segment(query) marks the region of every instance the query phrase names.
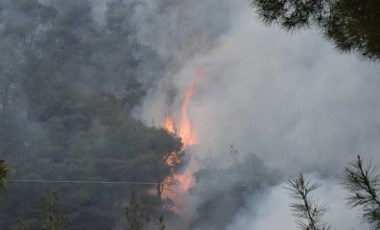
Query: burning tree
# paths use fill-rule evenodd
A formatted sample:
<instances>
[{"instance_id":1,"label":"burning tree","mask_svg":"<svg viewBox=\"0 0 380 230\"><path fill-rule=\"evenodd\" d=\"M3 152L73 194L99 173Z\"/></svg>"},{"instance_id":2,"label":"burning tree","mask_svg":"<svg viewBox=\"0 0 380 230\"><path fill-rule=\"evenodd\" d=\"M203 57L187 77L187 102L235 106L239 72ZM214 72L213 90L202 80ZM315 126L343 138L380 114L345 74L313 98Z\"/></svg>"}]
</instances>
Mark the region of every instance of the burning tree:
<instances>
[{"instance_id":1,"label":"burning tree","mask_svg":"<svg viewBox=\"0 0 380 230\"><path fill-rule=\"evenodd\" d=\"M198 68L191 84L185 90L183 94L182 103L180 109L180 116L174 118L170 111L163 122L164 128L171 134L181 139L182 144L180 151L174 152L173 151L168 153L164 160L170 167L173 174L165 179L166 183L160 186L157 186L157 191L162 193L166 190L170 192L164 194L164 196L174 200L176 204L183 202L182 196L187 193L194 180L192 173L188 168L181 171L178 170L184 162L184 154L187 149L197 143L197 138L189 118L189 107L190 103L201 77L203 76L205 69L204 67ZM180 185L170 189L165 187L166 184L173 184ZM189 158L190 162L193 159ZM178 207L173 208L178 210Z\"/></svg>"}]
</instances>

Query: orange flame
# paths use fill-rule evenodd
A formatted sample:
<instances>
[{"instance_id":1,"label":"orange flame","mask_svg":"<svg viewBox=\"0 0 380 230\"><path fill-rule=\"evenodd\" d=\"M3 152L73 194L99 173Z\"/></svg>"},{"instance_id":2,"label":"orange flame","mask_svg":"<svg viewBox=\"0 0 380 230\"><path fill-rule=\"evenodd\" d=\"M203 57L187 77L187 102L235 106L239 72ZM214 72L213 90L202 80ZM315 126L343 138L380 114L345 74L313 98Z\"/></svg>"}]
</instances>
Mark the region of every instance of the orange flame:
<instances>
[{"instance_id":1,"label":"orange flame","mask_svg":"<svg viewBox=\"0 0 380 230\"><path fill-rule=\"evenodd\" d=\"M181 185L181 189L183 192L187 192L191 187L194 183L194 179L192 175L189 171L186 171L181 174L175 174L174 177L179 183Z\"/></svg>"},{"instance_id":2,"label":"orange flame","mask_svg":"<svg viewBox=\"0 0 380 230\"><path fill-rule=\"evenodd\" d=\"M180 119L178 136L181 138L183 145L183 149L186 149L191 146L198 142L190 121L188 111L191 99L195 91L200 78L203 74L205 68L199 68L195 77L191 85L185 90L183 102L181 108L181 115ZM175 194L167 194L165 195L175 200L177 207L173 210L177 212L183 207L183 200L181 200L181 195L185 194L194 183L194 179L191 172L188 169L183 172L173 172L173 176L176 182L180 184L180 186L175 188ZM164 127L169 132L173 134L177 134L174 120L169 114L164 121ZM174 155L173 155L167 159L166 163L171 166L173 166L177 163L179 163L179 159Z\"/></svg>"},{"instance_id":3,"label":"orange flame","mask_svg":"<svg viewBox=\"0 0 380 230\"><path fill-rule=\"evenodd\" d=\"M194 92L196 87L195 83L194 83L185 91L184 96L184 100L182 106L181 112L182 112L180 127L179 134L179 138L180 136L184 145L184 148L186 148L197 143L196 137L193 132L190 122L188 114L188 109L191 98Z\"/></svg>"},{"instance_id":4,"label":"orange flame","mask_svg":"<svg viewBox=\"0 0 380 230\"><path fill-rule=\"evenodd\" d=\"M169 133L173 134L177 131L175 131L174 121L171 116L169 116L165 119L164 123L164 127Z\"/></svg>"},{"instance_id":5,"label":"orange flame","mask_svg":"<svg viewBox=\"0 0 380 230\"><path fill-rule=\"evenodd\" d=\"M184 98L181 109L181 116L178 136L181 138L182 142L184 145L184 149L192 145L197 144L197 139L195 135L194 131L191 125L188 113L188 110L191 99L195 91L201 76L203 75L204 71L204 67L198 69L195 77L191 85L185 90L184 94ZM175 123L171 115L167 116L164 122L164 126L169 132L174 134L176 131L175 127Z\"/></svg>"}]
</instances>

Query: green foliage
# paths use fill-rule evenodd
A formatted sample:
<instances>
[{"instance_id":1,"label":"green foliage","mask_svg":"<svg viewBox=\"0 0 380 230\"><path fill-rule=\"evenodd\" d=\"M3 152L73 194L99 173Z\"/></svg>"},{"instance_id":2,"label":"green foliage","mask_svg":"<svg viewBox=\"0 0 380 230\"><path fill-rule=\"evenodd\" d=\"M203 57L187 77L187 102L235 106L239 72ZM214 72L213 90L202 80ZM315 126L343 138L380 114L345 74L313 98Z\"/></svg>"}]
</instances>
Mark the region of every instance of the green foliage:
<instances>
[{"instance_id":1,"label":"green foliage","mask_svg":"<svg viewBox=\"0 0 380 230\"><path fill-rule=\"evenodd\" d=\"M343 175L341 179L341 182L345 189L349 192L349 196L347 197L348 203L351 207L359 207L363 214L363 220L371 225L372 229L380 229L380 202L379 195L380 177L376 170L378 169L369 162L365 166L362 160L359 155L356 160L351 162L349 166L345 168Z\"/></svg>"},{"instance_id":2,"label":"green foliage","mask_svg":"<svg viewBox=\"0 0 380 230\"><path fill-rule=\"evenodd\" d=\"M158 221L154 221L155 218L148 214L149 211L147 210L146 206L139 201L138 197L135 192L136 191L132 191L128 206L126 208L126 215L128 226L127 224L127 229L134 230L142 230L149 226L150 223L158 225L158 229L160 230L164 230L165 228L163 215L160 215L157 220Z\"/></svg>"},{"instance_id":3,"label":"green foliage","mask_svg":"<svg viewBox=\"0 0 380 230\"><path fill-rule=\"evenodd\" d=\"M60 198L60 196L58 192L54 192L47 200L44 205L45 207L45 212L43 216L42 227L43 230L55 230L68 229L70 225L70 223L64 223L64 216L61 209L61 205L59 204Z\"/></svg>"},{"instance_id":4,"label":"green foliage","mask_svg":"<svg viewBox=\"0 0 380 230\"><path fill-rule=\"evenodd\" d=\"M327 39L331 40L340 51L345 52L357 52L365 58L376 60L380 60L380 30L379 26L380 20L380 3L376 1L348 0L252 0L251 3L256 9L260 18L267 24L275 23L280 25L287 30L299 29L315 25L320 28Z\"/></svg>"},{"instance_id":5,"label":"green foliage","mask_svg":"<svg viewBox=\"0 0 380 230\"><path fill-rule=\"evenodd\" d=\"M369 161L365 166L363 163L363 159L357 155L357 159L351 162L344 170L340 182L344 188L349 194L347 198L348 202L346 203L352 208L357 207L361 209L363 221L371 226L371 229L380 229L380 206L379 193L380 177L377 171L377 167L372 165ZM321 219L327 210L323 205L319 205L318 203L310 194L319 187L319 185L311 182L310 178L302 174L292 179L288 180L288 186L285 188L290 192L290 196L299 202L291 204L292 211L297 220L300 229L332 229L325 224L321 223Z\"/></svg>"},{"instance_id":6,"label":"green foliage","mask_svg":"<svg viewBox=\"0 0 380 230\"><path fill-rule=\"evenodd\" d=\"M57 192L53 192L45 201L43 205L43 213L41 217L40 226L38 227L36 229L36 225L38 226L38 221L34 220L22 220L18 222L15 228L18 230L30 230L34 229L49 230L57 230L70 229L70 222L65 221L65 217L61 208L60 199L60 194Z\"/></svg>"},{"instance_id":7,"label":"green foliage","mask_svg":"<svg viewBox=\"0 0 380 230\"><path fill-rule=\"evenodd\" d=\"M375 60L380 60L380 30L379 26L380 20L380 3L376 1L346 0L337 0L333 2L330 10L332 12L324 25L324 32L326 37L334 42L337 48L345 52L355 51L360 53L363 57Z\"/></svg>"},{"instance_id":8,"label":"green foliage","mask_svg":"<svg viewBox=\"0 0 380 230\"><path fill-rule=\"evenodd\" d=\"M135 230L143 230L144 226L148 225L151 220L151 218L147 214L142 211L142 207L141 206L137 201L136 195L134 191L133 191L130 199L129 204L126 209L126 216L128 224L128 228L126 229Z\"/></svg>"},{"instance_id":9,"label":"green foliage","mask_svg":"<svg viewBox=\"0 0 380 230\"><path fill-rule=\"evenodd\" d=\"M133 5L126 5L121 1L109 1L106 6L106 14L104 26L94 21L91 1L69 0L65 1L53 0L46 1L30 0L2 0L0 7L0 150L13 170L12 178L23 179L48 180L121 181L141 181L149 184L141 186L124 185L40 184L12 184L8 186L9 192L0 205L0 229L10 229L16 226L17 218L22 210L25 221L19 228L27 229L30 223L37 226L45 225L56 228L61 218L54 209L57 201L53 196L50 200L50 214L42 221L38 217L45 215L39 206L51 191L61 191L66 202L62 202L62 207L77 229L111 229L124 224L118 216L123 214L124 205L129 199L129 191L134 190L151 202L146 207L152 213L160 213L164 209L166 200L160 200L163 189L161 182L172 175L170 167L163 160L168 153L178 153L182 147L180 139L160 128L148 127L131 116L134 109L139 106L147 88L142 79L148 75L159 78L162 73L160 63L164 62L147 47L138 44L134 33L135 27L129 23L133 15L125 13L134 9ZM154 71L148 68L147 60L159 66Z\"/></svg>"},{"instance_id":10,"label":"green foliage","mask_svg":"<svg viewBox=\"0 0 380 230\"><path fill-rule=\"evenodd\" d=\"M318 204L317 200L312 197L311 193L317 189L319 185L311 182L309 177L305 176L301 172L297 177L288 180L286 189L288 190L291 197L297 201L291 204L291 208L294 216L297 218L297 222L299 229L306 230L328 230L332 228L324 223L322 223L321 219L327 210L325 206Z\"/></svg>"},{"instance_id":11,"label":"green foliage","mask_svg":"<svg viewBox=\"0 0 380 230\"><path fill-rule=\"evenodd\" d=\"M32 229L33 223L33 221L21 221L19 222L18 222L16 226L16 230L32 230L33 228Z\"/></svg>"},{"instance_id":12,"label":"green foliage","mask_svg":"<svg viewBox=\"0 0 380 230\"><path fill-rule=\"evenodd\" d=\"M4 160L0 158L0 192L3 188L4 190L5 184L5 180L10 170L5 164L5 161Z\"/></svg>"}]
</instances>

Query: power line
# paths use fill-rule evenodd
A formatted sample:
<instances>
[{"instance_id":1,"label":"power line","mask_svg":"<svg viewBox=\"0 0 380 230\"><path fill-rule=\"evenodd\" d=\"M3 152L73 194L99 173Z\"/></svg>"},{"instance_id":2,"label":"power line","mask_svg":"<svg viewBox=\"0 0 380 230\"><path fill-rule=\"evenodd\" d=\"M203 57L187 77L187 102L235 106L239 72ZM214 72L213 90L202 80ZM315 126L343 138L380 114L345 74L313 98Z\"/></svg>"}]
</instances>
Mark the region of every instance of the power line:
<instances>
[{"instance_id":1,"label":"power line","mask_svg":"<svg viewBox=\"0 0 380 230\"><path fill-rule=\"evenodd\" d=\"M178 186L183 186L179 183L159 183L149 182L127 181L100 181L78 180L37 180L17 179L14 179L10 180L5 180L3 181L7 182L34 183L53 183L57 184L61 183L62 184L66 183L77 184L118 184L137 185L157 185ZM226 186L245 187L266 187L265 185L251 184L231 184ZM198 185L206 186L211 185L211 183L198 183Z\"/></svg>"},{"instance_id":2,"label":"power line","mask_svg":"<svg viewBox=\"0 0 380 230\"><path fill-rule=\"evenodd\" d=\"M3 180L6 182L24 182L29 183L27 182L34 183L68 183L87 184L126 184L145 185L158 185L156 184L165 185L178 185L180 184L168 183L162 183L144 182L140 182L120 181L96 181L76 180L28 180L18 179L14 179L12 180Z\"/></svg>"}]
</instances>

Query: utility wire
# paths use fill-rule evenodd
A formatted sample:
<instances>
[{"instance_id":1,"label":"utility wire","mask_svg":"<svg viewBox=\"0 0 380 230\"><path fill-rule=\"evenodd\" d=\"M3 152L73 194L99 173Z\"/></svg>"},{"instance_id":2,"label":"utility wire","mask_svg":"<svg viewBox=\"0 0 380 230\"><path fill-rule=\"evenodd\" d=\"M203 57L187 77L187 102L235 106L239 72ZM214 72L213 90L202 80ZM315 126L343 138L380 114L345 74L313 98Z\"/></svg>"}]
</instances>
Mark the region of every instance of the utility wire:
<instances>
[{"instance_id":1,"label":"utility wire","mask_svg":"<svg viewBox=\"0 0 380 230\"><path fill-rule=\"evenodd\" d=\"M16 182L25 183L62 183L83 184L119 184L140 185L155 185L160 184L158 185L179 186L183 186L179 183L161 183L147 182L127 181L98 181L78 180L37 180L17 179L14 179L10 180L4 180L4 182L13 182L18 183ZM249 184L240 184L232 185L233 184L227 186L246 187L265 187L265 185ZM210 183L198 183L198 185L210 185Z\"/></svg>"},{"instance_id":2,"label":"utility wire","mask_svg":"<svg viewBox=\"0 0 380 230\"><path fill-rule=\"evenodd\" d=\"M158 185L156 184L165 185L177 185L173 183L162 183L144 182L140 182L120 181L99 181L73 180L28 180L18 179L14 179L12 180L3 180L6 182L24 182L29 183L27 182L36 183L68 183L87 184L126 184L145 185Z\"/></svg>"}]
</instances>

